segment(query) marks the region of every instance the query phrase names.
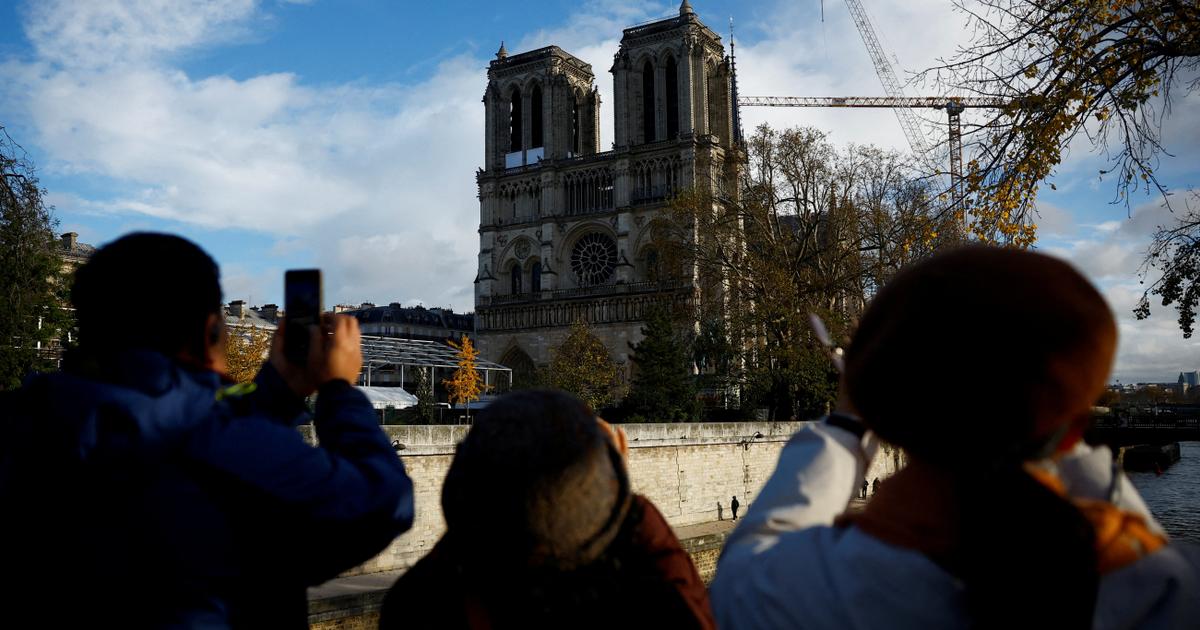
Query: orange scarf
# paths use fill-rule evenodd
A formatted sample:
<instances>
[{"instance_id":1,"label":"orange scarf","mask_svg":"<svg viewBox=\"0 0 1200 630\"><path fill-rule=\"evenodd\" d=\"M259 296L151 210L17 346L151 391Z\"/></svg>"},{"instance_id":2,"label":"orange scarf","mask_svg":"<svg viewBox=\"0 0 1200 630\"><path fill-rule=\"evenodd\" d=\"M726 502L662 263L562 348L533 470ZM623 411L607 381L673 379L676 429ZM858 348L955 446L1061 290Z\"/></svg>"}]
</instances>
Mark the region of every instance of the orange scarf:
<instances>
[{"instance_id":1,"label":"orange scarf","mask_svg":"<svg viewBox=\"0 0 1200 630\"><path fill-rule=\"evenodd\" d=\"M1120 569L1161 548L1167 544L1166 536L1152 530L1141 515L1125 511L1106 501L1069 497L1061 480L1051 472L1032 466L1026 466L1027 472L1045 486L1071 502L1092 525L1095 532L1098 569L1101 575Z\"/></svg>"},{"instance_id":2,"label":"orange scarf","mask_svg":"<svg viewBox=\"0 0 1200 630\"><path fill-rule=\"evenodd\" d=\"M944 568L952 570L960 539L955 501L956 482L944 472L918 462L913 463L883 483L864 511L858 514L843 514L835 524L839 526L853 524L872 536L890 544L919 551ZM1027 465L1027 470L1032 477L1072 503L1092 525L1095 531L1098 570L1101 575L1120 569L1163 547L1167 542L1164 536L1152 530L1140 515L1127 512L1108 502L1068 497L1061 479L1047 471Z\"/></svg>"}]
</instances>

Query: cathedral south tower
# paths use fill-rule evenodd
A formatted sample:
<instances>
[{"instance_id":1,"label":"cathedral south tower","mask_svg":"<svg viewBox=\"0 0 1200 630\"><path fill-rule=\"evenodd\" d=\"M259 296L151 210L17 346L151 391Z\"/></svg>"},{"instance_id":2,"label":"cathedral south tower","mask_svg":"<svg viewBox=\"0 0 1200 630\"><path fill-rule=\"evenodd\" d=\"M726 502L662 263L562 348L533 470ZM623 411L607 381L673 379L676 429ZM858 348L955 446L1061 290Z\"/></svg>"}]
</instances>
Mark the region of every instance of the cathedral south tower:
<instances>
[{"instance_id":1,"label":"cathedral south tower","mask_svg":"<svg viewBox=\"0 0 1200 630\"><path fill-rule=\"evenodd\" d=\"M739 162L735 145L731 67L719 36L703 24L686 0L676 16L625 29L612 65L614 134L611 148L601 152L599 126L601 103L592 67L556 45L510 55L503 45L489 66L485 98L485 166L477 174L480 204L480 241L476 295L478 346L483 357L512 367L518 382L549 361L575 321L583 320L604 343L625 376L629 373L630 344L640 340L644 313L657 302L698 306L700 281L687 269L662 272L651 226L673 195L688 188L735 191Z\"/></svg>"}]
</instances>

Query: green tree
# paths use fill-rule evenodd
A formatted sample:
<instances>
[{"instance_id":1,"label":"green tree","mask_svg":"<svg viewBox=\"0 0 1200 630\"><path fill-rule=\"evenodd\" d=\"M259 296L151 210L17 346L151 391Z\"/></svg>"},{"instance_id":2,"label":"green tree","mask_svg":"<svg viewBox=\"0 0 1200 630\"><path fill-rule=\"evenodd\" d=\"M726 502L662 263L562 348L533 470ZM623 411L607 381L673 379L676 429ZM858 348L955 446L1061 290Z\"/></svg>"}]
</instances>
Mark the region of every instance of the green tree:
<instances>
[{"instance_id":1,"label":"green tree","mask_svg":"<svg viewBox=\"0 0 1200 630\"><path fill-rule=\"evenodd\" d=\"M414 384L415 390L414 394L417 399L417 404L415 407L415 414L416 418L414 423L429 424L434 423L435 405L435 401L431 386L431 383L426 368L417 368Z\"/></svg>"},{"instance_id":2,"label":"green tree","mask_svg":"<svg viewBox=\"0 0 1200 630\"><path fill-rule=\"evenodd\" d=\"M449 341L449 344L458 351L457 362L458 367L449 379L444 379L442 383L446 386L451 404L467 404L467 415L469 420L469 403L479 399L480 395L487 389L476 367L478 353L467 335L463 335L460 342Z\"/></svg>"},{"instance_id":3,"label":"green tree","mask_svg":"<svg viewBox=\"0 0 1200 630\"><path fill-rule=\"evenodd\" d=\"M650 310L642 329L643 338L638 344L629 344L633 352L631 359L636 368L631 388L623 403L631 418L639 416L646 421L669 422L695 421L700 411L694 378L691 372L688 344L680 337L668 310L662 306Z\"/></svg>"},{"instance_id":4,"label":"green tree","mask_svg":"<svg viewBox=\"0 0 1200 630\"><path fill-rule=\"evenodd\" d=\"M561 344L552 352L552 359L545 378L551 386L569 392L579 397L594 410L598 411L612 402L620 383L618 368L604 345L591 331L585 322L580 320L573 324L571 331Z\"/></svg>"},{"instance_id":5,"label":"green tree","mask_svg":"<svg viewBox=\"0 0 1200 630\"><path fill-rule=\"evenodd\" d=\"M19 145L0 126L0 390L17 387L26 373L32 370L53 370L56 357L43 350L59 339L71 326L70 312L66 308L67 281L55 236L56 222L49 207L44 203L45 192L39 185L34 168Z\"/></svg>"}]
</instances>

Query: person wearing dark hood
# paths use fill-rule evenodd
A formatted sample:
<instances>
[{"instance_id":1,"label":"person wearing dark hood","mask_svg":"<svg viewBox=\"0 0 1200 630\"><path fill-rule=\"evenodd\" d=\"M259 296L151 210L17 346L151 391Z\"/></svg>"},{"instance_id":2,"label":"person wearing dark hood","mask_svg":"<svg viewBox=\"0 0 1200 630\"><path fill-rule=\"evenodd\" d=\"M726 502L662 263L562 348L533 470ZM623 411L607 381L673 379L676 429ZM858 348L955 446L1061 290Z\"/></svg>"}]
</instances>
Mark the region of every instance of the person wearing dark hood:
<instances>
[{"instance_id":1,"label":"person wearing dark hood","mask_svg":"<svg viewBox=\"0 0 1200 630\"><path fill-rule=\"evenodd\" d=\"M731 497L731 504L730 504L732 516L732 520L737 520L738 512L740 505L736 495Z\"/></svg>"},{"instance_id":2,"label":"person wearing dark hood","mask_svg":"<svg viewBox=\"0 0 1200 630\"><path fill-rule=\"evenodd\" d=\"M6 625L70 627L307 627L306 589L372 557L412 524L412 485L363 395L353 388L362 363L356 320L338 315L311 329L280 332L309 336L310 350L305 367L286 360L278 333L268 359L253 384L228 387L222 382L225 338L218 267L204 251L184 238L136 232L101 248L76 274L71 294L79 325L79 347L68 356L64 372L31 376L21 388L0 398L0 506L0 562L11 582L0 590ZM303 399L315 391L317 447L307 443L295 427L309 417Z\"/></svg>"},{"instance_id":3,"label":"person wearing dark hood","mask_svg":"<svg viewBox=\"0 0 1200 630\"><path fill-rule=\"evenodd\" d=\"M1092 447L1081 441L1110 370L1117 346L1117 324L1103 297L1082 275L1062 260L1024 250L972 246L940 254L900 272L871 300L846 351L840 401L835 413L800 430L784 447L775 471L724 546L710 594L722 628L913 628L1196 628L1200 620L1200 555L1195 547L1170 541L1104 446ZM874 454L879 439L906 450L910 463L884 483L861 512L845 512ZM934 377L948 395L936 401L910 394ZM977 383L1005 383L1004 395L981 398Z\"/></svg>"},{"instance_id":4,"label":"person wearing dark hood","mask_svg":"<svg viewBox=\"0 0 1200 630\"><path fill-rule=\"evenodd\" d=\"M480 414L456 452L443 487L442 502L447 529L430 553L405 573L387 594L381 613L381 628L505 629L518 628L715 628L706 591L694 566L660 512L648 499L631 491L624 455L627 447L623 432L604 423L582 401L564 392L535 390L510 393L489 404Z\"/></svg>"}]
</instances>

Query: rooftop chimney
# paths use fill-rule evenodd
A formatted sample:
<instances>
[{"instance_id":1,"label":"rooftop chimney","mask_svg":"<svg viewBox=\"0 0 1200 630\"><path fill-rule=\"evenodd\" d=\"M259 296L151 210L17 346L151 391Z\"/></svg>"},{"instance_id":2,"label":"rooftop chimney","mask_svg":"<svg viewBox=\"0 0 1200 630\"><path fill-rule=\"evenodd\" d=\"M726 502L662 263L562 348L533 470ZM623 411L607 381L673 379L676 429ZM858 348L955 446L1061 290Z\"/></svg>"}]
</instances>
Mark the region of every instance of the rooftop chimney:
<instances>
[{"instance_id":1,"label":"rooftop chimney","mask_svg":"<svg viewBox=\"0 0 1200 630\"><path fill-rule=\"evenodd\" d=\"M72 250L76 248L78 234L75 232L68 232L61 235L61 242L63 247L68 250Z\"/></svg>"},{"instance_id":2,"label":"rooftop chimney","mask_svg":"<svg viewBox=\"0 0 1200 630\"><path fill-rule=\"evenodd\" d=\"M242 300L237 300L230 302L229 307L230 314L242 320L245 316L245 302Z\"/></svg>"},{"instance_id":3,"label":"rooftop chimney","mask_svg":"<svg viewBox=\"0 0 1200 630\"><path fill-rule=\"evenodd\" d=\"M279 306L275 304L265 304L258 311L260 316L273 323L277 322Z\"/></svg>"}]
</instances>

